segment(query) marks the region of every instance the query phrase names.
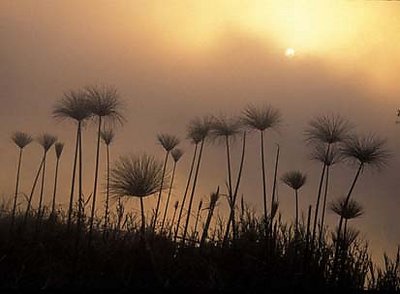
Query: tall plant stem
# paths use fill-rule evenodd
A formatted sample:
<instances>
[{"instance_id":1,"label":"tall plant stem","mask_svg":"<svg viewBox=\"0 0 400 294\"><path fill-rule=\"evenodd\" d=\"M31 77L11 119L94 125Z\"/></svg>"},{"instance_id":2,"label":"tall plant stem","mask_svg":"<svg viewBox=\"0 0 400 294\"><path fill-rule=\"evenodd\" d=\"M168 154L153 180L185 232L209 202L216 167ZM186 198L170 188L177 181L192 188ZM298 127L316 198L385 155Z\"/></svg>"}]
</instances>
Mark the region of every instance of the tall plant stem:
<instances>
[{"instance_id":1,"label":"tall plant stem","mask_svg":"<svg viewBox=\"0 0 400 294\"><path fill-rule=\"evenodd\" d=\"M20 148L19 153L18 167L17 169L16 182L15 193L13 202L12 215L11 220L10 231L14 230L13 229L15 218L16 210L18 195L19 185L20 177L21 161L22 163L23 148Z\"/></svg>"},{"instance_id":2,"label":"tall plant stem","mask_svg":"<svg viewBox=\"0 0 400 294\"><path fill-rule=\"evenodd\" d=\"M31 207L32 200L35 189L43 166L44 158L42 158L41 162L37 171L33 184L28 201L27 207L25 213L24 219L23 221L23 225L25 225L27 221Z\"/></svg>"},{"instance_id":3,"label":"tall plant stem","mask_svg":"<svg viewBox=\"0 0 400 294\"><path fill-rule=\"evenodd\" d=\"M246 145L246 132L243 132L242 147L241 159L236 183L235 189L233 193L232 198L229 202L230 208L230 213L224 237L223 244L226 244L227 241L229 236L230 224L232 224L233 238L235 241L236 239L236 233L235 212L235 208L238 192L238 191L240 184L242 172L244 164Z\"/></svg>"},{"instance_id":4,"label":"tall plant stem","mask_svg":"<svg viewBox=\"0 0 400 294\"><path fill-rule=\"evenodd\" d=\"M94 185L92 199L92 203L90 219L89 230L89 245L90 245L92 238L93 225L95 213L96 201L97 192L98 174L99 167L100 151L100 141L101 135L102 117L98 115L98 127L97 138L96 159L95 166Z\"/></svg>"},{"instance_id":5,"label":"tall plant stem","mask_svg":"<svg viewBox=\"0 0 400 294\"><path fill-rule=\"evenodd\" d=\"M110 149L108 143L106 146L106 165L107 163L106 172L106 178L107 176L106 183L106 192L105 211L105 230L106 232L108 227L109 209L109 205L110 187Z\"/></svg>"},{"instance_id":6,"label":"tall plant stem","mask_svg":"<svg viewBox=\"0 0 400 294\"><path fill-rule=\"evenodd\" d=\"M67 230L70 231L71 224L72 218L73 207L74 195L75 183L76 173L77 163L79 148L79 137L81 126L81 121L78 122L78 123L76 135L76 142L74 159L72 175L71 186L70 196L69 203L68 213L67 226Z\"/></svg>"},{"instance_id":7,"label":"tall plant stem","mask_svg":"<svg viewBox=\"0 0 400 294\"><path fill-rule=\"evenodd\" d=\"M171 152L167 151L165 156L164 165L163 167L162 178L159 192L157 202L154 219L152 229L154 233L157 223L158 213L160 205L162 192L164 185L165 176L167 165L169 154Z\"/></svg>"},{"instance_id":8,"label":"tall plant stem","mask_svg":"<svg viewBox=\"0 0 400 294\"><path fill-rule=\"evenodd\" d=\"M45 178L46 160L47 154L48 153L44 152L43 159L43 164L41 180L41 187L39 201L37 216L37 221L40 227L40 224L42 216L42 207L44 190L45 182Z\"/></svg>"},{"instance_id":9,"label":"tall plant stem","mask_svg":"<svg viewBox=\"0 0 400 294\"><path fill-rule=\"evenodd\" d=\"M319 244L321 245L322 238L324 234L324 224L326 208L327 197L329 186L329 180L330 170L330 166L328 165L326 169L326 173L325 184L323 202L322 213L321 218L320 227Z\"/></svg>"},{"instance_id":10,"label":"tall plant stem","mask_svg":"<svg viewBox=\"0 0 400 294\"><path fill-rule=\"evenodd\" d=\"M228 180L228 190L229 188L228 194L228 196L231 200L232 196L232 184L231 167L230 151L229 136L225 136L226 150L227 162Z\"/></svg>"},{"instance_id":11,"label":"tall plant stem","mask_svg":"<svg viewBox=\"0 0 400 294\"><path fill-rule=\"evenodd\" d=\"M264 219L266 225L266 223L268 214L267 209L267 200L266 181L265 163L264 148L264 131L260 131L260 149L262 165L262 173L263 193L263 199L264 215Z\"/></svg>"},{"instance_id":12,"label":"tall plant stem","mask_svg":"<svg viewBox=\"0 0 400 294\"><path fill-rule=\"evenodd\" d=\"M203 248L204 245L208 235L208 231L211 223L212 218L216 204L216 202L211 202L210 205L209 210L206 221L204 227L200 243L200 248ZM219 197L219 186L216 193L217 197Z\"/></svg>"},{"instance_id":13,"label":"tall plant stem","mask_svg":"<svg viewBox=\"0 0 400 294\"><path fill-rule=\"evenodd\" d=\"M82 229L84 214L84 204L82 186L83 165L82 160L82 130L83 129L79 128L79 165L78 186L78 198L78 212L77 233L77 244L79 244L80 234Z\"/></svg>"},{"instance_id":14,"label":"tall plant stem","mask_svg":"<svg viewBox=\"0 0 400 294\"><path fill-rule=\"evenodd\" d=\"M277 144L277 148L275 162L274 172L274 176L272 192L271 206L270 210L271 216L271 222L272 224L273 212L273 207L274 203L278 200L275 200L276 196L276 187L278 170L280 151L280 146L281 145Z\"/></svg>"},{"instance_id":15,"label":"tall plant stem","mask_svg":"<svg viewBox=\"0 0 400 294\"><path fill-rule=\"evenodd\" d=\"M195 144L195 146L192 160L190 170L187 181L186 185L185 190L179 212L176 227L174 237L174 242L176 242L177 237L179 230L181 220L183 212L184 207L186 202L186 200L188 193L191 179L194 168L196 157L197 156L198 144Z\"/></svg>"},{"instance_id":16,"label":"tall plant stem","mask_svg":"<svg viewBox=\"0 0 400 294\"><path fill-rule=\"evenodd\" d=\"M278 168L280 152L280 146L281 145L277 144L277 148L275 162L274 172L274 176L272 192L271 205L270 211L271 221L270 219L269 233L272 233L273 224L273 220L275 216L276 210L274 213L273 209L274 210L275 203L277 203L278 199L276 201L275 199L277 195L276 194L276 186L277 180Z\"/></svg>"},{"instance_id":17,"label":"tall plant stem","mask_svg":"<svg viewBox=\"0 0 400 294\"><path fill-rule=\"evenodd\" d=\"M335 274L337 270L338 260L338 256L342 239L341 234L343 223L343 216L340 216L340 217L337 234L337 239L335 251L334 268L334 272ZM364 166L364 164L360 163L352 183L345 200L344 207L347 207L349 201L352 193L354 189L356 183L361 173Z\"/></svg>"},{"instance_id":18,"label":"tall plant stem","mask_svg":"<svg viewBox=\"0 0 400 294\"><path fill-rule=\"evenodd\" d=\"M305 258L304 262L304 266L307 266L309 262L308 258L309 256L309 249L310 237L310 233L311 217L312 207L313 206L309 205L307 221L306 238Z\"/></svg>"},{"instance_id":19,"label":"tall plant stem","mask_svg":"<svg viewBox=\"0 0 400 294\"><path fill-rule=\"evenodd\" d=\"M177 162L175 161L173 165L173 169L172 176L170 184L167 198L166 202L165 211L164 209L164 214L161 227L161 233L163 230L164 226L168 210L169 203L172 190L173 183L174 181L176 166Z\"/></svg>"},{"instance_id":20,"label":"tall plant stem","mask_svg":"<svg viewBox=\"0 0 400 294\"><path fill-rule=\"evenodd\" d=\"M295 197L296 201L295 199L296 205L295 203L296 208L294 209L296 209L295 216L295 229L296 239L297 241L298 233L298 223L299 225L298 210L299 206L298 201L298 190L295 190Z\"/></svg>"},{"instance_id":21,"label":"tall plant stem","mask_svg":"<svg viewBox=\"0 0 400 294\"><path fill-rule=\"evenodd\" d=\"M143 197L140 197L141 216L141 236L142 240L144 240L145 234L145 217L144 208Z\"/></svg>"},{"instance_id":22,"label":"tall plant stem","mask_svg":"<svg viewBox=\"0 0 400 294\"><path fill-rule=\"evenodd\" d=\"M54 185L53 194L52 203L51 216L55 216L55 212L56 198L57 188L58 178L59 160L60 160L59 157L57 157L56 162L55 172Z\"/></svg>"},{"instance_id":23,"label":"tall plant stem","mask_svg":"<svg viewBox=\"0 0 400 294\"><path fill-rule=\"evenodd\" d=\"M196 217L193 234L194 237L193 240L195 243L197 240L197 234L198 236L197 228L200 216L201 209L200 205L199 208L197 212Z\"/></svg>"},{"instance_id":24,"label":"tall plant stem","mask_svg":"<svg viewBox=\"0 0 400 294\"><path fill-rule=\"evenodd\" d=\"M196 185L197 183L200 166L203 150L205 140L204 138L201 142L200 147L198 159L195 173L194 178L194 180L191 192L186 220L183 234L182 239L182 243L184 246L185 242L188 228L190 219L191 210L195 193Z\"/></svg>"},{"instance_id":25,"label":"tall plant stem","mask_svg":"<svg viewBox=\"0 0 400 294\"><path fill-rule=\"evenodd\" d=\"M312 246L314 246L315 239L316 235L316 231L318 218L319 207L321 195L322 191L323 183L325 176L326 166L327 166L325 162L323 164L323 168L321 174L318 190L317 198L315 208L315 212L313 225L312 242ZM330 148L330 144L328 144L325 155L325 157L329 154Z\"/></svg>"},{"instance_id":26,"label":"tall plant stem","mask_svg":"<svg viewBox=\"0 0 400 294\"><path fill-rule=\"evenodd\" d=\"M349 201L352 193L354 189L356 183L362 171L364 165L361 163L357 171L351 186L346 198L344 205L344 207L347 207ZM341 215L338 228L340 234L340 232L342 227L343 219L345 219Z\"/></svg>"},{"instance_id":27,"label":"tall plant stem","mask_svg":"<svg viewBox=\"0 0 400 294\"><path fill-rule=\"evenodd\" d=\"M173 226L175 219L177 210L177 206L175 206L173 215L171 223L169 227L168 239L169 238L172 236L172 232Z\"/></svg>"}]
</instances>

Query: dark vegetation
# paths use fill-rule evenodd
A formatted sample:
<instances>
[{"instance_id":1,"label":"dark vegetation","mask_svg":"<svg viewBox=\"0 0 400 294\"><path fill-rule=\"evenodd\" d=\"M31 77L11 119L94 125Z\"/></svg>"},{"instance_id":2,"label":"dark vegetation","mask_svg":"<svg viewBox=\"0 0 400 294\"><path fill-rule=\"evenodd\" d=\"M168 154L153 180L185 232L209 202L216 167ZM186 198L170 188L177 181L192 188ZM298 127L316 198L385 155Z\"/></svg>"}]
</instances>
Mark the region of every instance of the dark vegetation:
<instances>
[{"instance_id":1,"label":"dark vegetation","mask_svg":"<svg viewBox=\"0 0 400 294\"><path fill-rule=\"evenodd\" d=\"M321 163L321 173L315 203L310 204L305 219L300 219L301 188L307 183L307 176L299 170L288 171L279 176L280 146L274 154L265 154L264 148L267 132L279 126L282 120L281 113L270 105L259 107L250 105L237 117L213 116L195 119L189 123L187 135L193 146L193 155L182 197L171 204L171 191L174 185L175 171L183 154L178 136L158 133L157 140L166 153L163 162L147 154L123 156L111 163L110 154L116 125L124 123L118 93L114 87L96 86L66 93L53 109L54 118L74 121L76 128L74 156L68 207L57 206L58 169L64 145L50 134L42 134L35 139L44 149L29 195L20 191L20 171L23 166L23 150L34 140L27 133L17 132L11 138L19 149L16 184L10 207L3 205L0 217L0 288L5 289L54 290L59 289L132 291L149 292L157 290L224 291L240 291L247 293L266 291L320 291L324 292L372 290L398 291L400 287L399 265L400 253L393 259L384 254L384 268L376 268L368 252L368 243L359 238L359 231L350 225L351 221L364 213L362 205L351 196L366 169L384 167L388 157L384 141L374 136L354 135L351 125L342 117L331 114L311 119L305 132L305 139L311 150L311 158ZM260 137L260 176L262 211L253 211L239 194L246 154L246 138L253 130ZM204 148L208 148L210 143L221 143L226 161L226 184L211 191L209 199L198 199L196 189L201 172ZM97 122L97 138L93 190L90 199L85 199L82 188L83 156L82 135L89 119ZM354 177L343 198L332 199L329 194L330 173L332 168L341 162L355 165ZM275 192L279 180L293 190L295 211L294 224L282 220ZM53 193L49 205L44 201L47 155L54 144L56 156ZM105 191L98 191L99 163L103 158L100 151L102 142L106 150ZM328 208L338 215L338 227L329 232L325 225L325 213ZM123 199L134 197L140 201L139 213L127 211ZM215 215L215 208L219 202L226 200L229 208L227 215ZM266 158L274 160L274 176L271 180L266 177ZM156 207L145 207L145 197L156 197ZM232 153L232 144L240 144L241 152L237 158ZM238 160L238 171L232 168L234 159Z\"/></svg>"}]
</instances>

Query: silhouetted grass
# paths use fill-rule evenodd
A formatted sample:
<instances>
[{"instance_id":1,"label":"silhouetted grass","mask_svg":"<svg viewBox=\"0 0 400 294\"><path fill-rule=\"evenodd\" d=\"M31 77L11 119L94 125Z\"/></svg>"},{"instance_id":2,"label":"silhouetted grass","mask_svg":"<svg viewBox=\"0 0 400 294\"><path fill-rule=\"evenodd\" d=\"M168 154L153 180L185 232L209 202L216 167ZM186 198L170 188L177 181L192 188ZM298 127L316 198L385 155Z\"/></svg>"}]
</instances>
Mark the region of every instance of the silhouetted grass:
<instances>
[{"instance_id":1,"label":"silhouetted grass","mask_svg":"<svg viewBox=\"0 0 400 294\"><path fill-rule=\"evenodd\" d=\"M32 211L23 227L23 216L18 213L15 222L15 232L9 233L11 214L2 214L0 221L0 284L2 289L32 290L37 289L54 290L67 288L81 290L107 289L117 291L138 291L177 290L194 289L198 292L205 291L242 291L246 293L254 293L267 290L274 291L334 291L339 289L354 290L361 290L367 285L372 289L398 289L399 282L398 269L399 258L392 262L386 255L386 269L377 269L373 266L367 251L366 243L356 238L349 242L339 280L332 272L334 259L335 245L326 238L313 247L307 245L312 236L304 223L299 223L299 232L296 238L293 226L283 223L279 215L272 226L264 224L264 216L260 219L244 205L237 223L237 234L235 242L222 246L224 234L224 223L218 237L208 239L200 249L198 240L187 240L184 247L169 234L155 233L150 225L151 221L147 223L145 243L141 239L141 215L128 214L124 219L121 231L117 225L117 219L114 215L110 216L107 234L103 231L103 220L99 219L94 222L92 241L88 247L90 218L83 217L83 229L77 229L79 211L73 211L71 229L67 228L68 214L61 211L54 217L49 217L50 213L41 212L42 224L38 232L35 228L37 211ZM272 227L272 234L266 234L265 229ZM78 238L82 241L77 244L74 240Z\"/></svg>"}]
</instances>

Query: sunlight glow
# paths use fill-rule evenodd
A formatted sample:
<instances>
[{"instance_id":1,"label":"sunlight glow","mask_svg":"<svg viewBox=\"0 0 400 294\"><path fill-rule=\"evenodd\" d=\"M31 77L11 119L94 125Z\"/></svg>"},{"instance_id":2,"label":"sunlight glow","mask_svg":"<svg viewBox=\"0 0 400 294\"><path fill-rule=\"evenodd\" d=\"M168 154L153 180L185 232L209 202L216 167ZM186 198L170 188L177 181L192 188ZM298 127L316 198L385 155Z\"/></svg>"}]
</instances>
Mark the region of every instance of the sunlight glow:
<instances>
[{"instance_id":1,"label":"sunlight glow","mask_svg":"<svg viewBox=\"0 0 400 294\"><path fill-rule=\"evenodd\" d=\"M293 58L294 57L296 52L295 51L293 48L287 48L285 51L285 56L289 58Z\"/></svg>"}]
</instances>

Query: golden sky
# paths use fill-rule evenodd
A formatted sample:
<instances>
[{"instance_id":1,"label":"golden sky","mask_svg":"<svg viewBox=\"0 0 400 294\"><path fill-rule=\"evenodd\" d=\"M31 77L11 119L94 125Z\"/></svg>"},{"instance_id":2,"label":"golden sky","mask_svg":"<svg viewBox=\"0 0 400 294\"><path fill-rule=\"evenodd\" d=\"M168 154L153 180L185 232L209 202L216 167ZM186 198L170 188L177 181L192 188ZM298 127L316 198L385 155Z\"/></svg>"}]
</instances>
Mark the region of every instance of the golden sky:
<instances>
[{"instance_id":1,"label":"golden sky","mask_svg":"<svg viewBox=\"0 0 400 294\"><path fill-rule=\"evenodd\" d=\"M0 5L0 120L0 165L14 167L16 153L9 139L11 131L22 130L35 134L48 130L67 143L62 164L65 179L70 175L72 125L55 124L50 115L52 106L64 91L94 83L111 83L119 89L126 103L127 124L118 133L113 155L144 150L162 156L162 152L155 142L157 132L177 133L184 140L187 121L195 115L239 112L246 103L270 103L282 110L284 125L280 134L272 134L267 141L267 152L270 157L276 142L282 144L282 172L291 169L302 169L310 175L301 200L303 210L314 201L319 167L308 159L303 133L304 128L311 117L325 112L339 112L356 123L358 131L377 133L386 138L393 153L391 165L383 172L367 173L356 188L355 198L365 205L366 215L356 223L371 241L372 248L379 252L385 247L391 253L400 241L400 230L392 221L398 222L400 167L400 131L394 122L400 94L399 76L400 68L400 2L394 1L286 0L262 1L214 0L210 1L138 0L58 0L1 0ZM206 195L224 182L224 171L219 168L225 164L219 147L210 144L205 155L204 172L199 184L199 197ZM242 192L251 204L258 204L260 191L256 140L250 138L248 163L244 169L249 176L243 179ZM333 188L334 197L343 195L353 174L352 167L344 166L333 172L338 181ZM84 137L86 141L87 171L94 165L94 129L89 125ZM182 146L187 153L178 171L177 186L173 196L178 198L190 157L190 145L186 141ZM291 220L293 201L290 191L280 186L281 206L285 218ZM1 194L5 199L13 188L13 174L7 169L0 169ZM37 166L35 160L27 160L24 174L29 179ZM27 152L28 159L40 155L40 148L34 144ZM293 48L295 54L291 59L285 56L286 48ZM30 181L22 183L23 189L29 189ZM271 169L272 160L268 157L267 166ZM90 193L91 184L87 184L85 192ZM332 226L336 217L329 215ZM86 180L91 183L91 173Z\"/></svg>"}]
</instances>

